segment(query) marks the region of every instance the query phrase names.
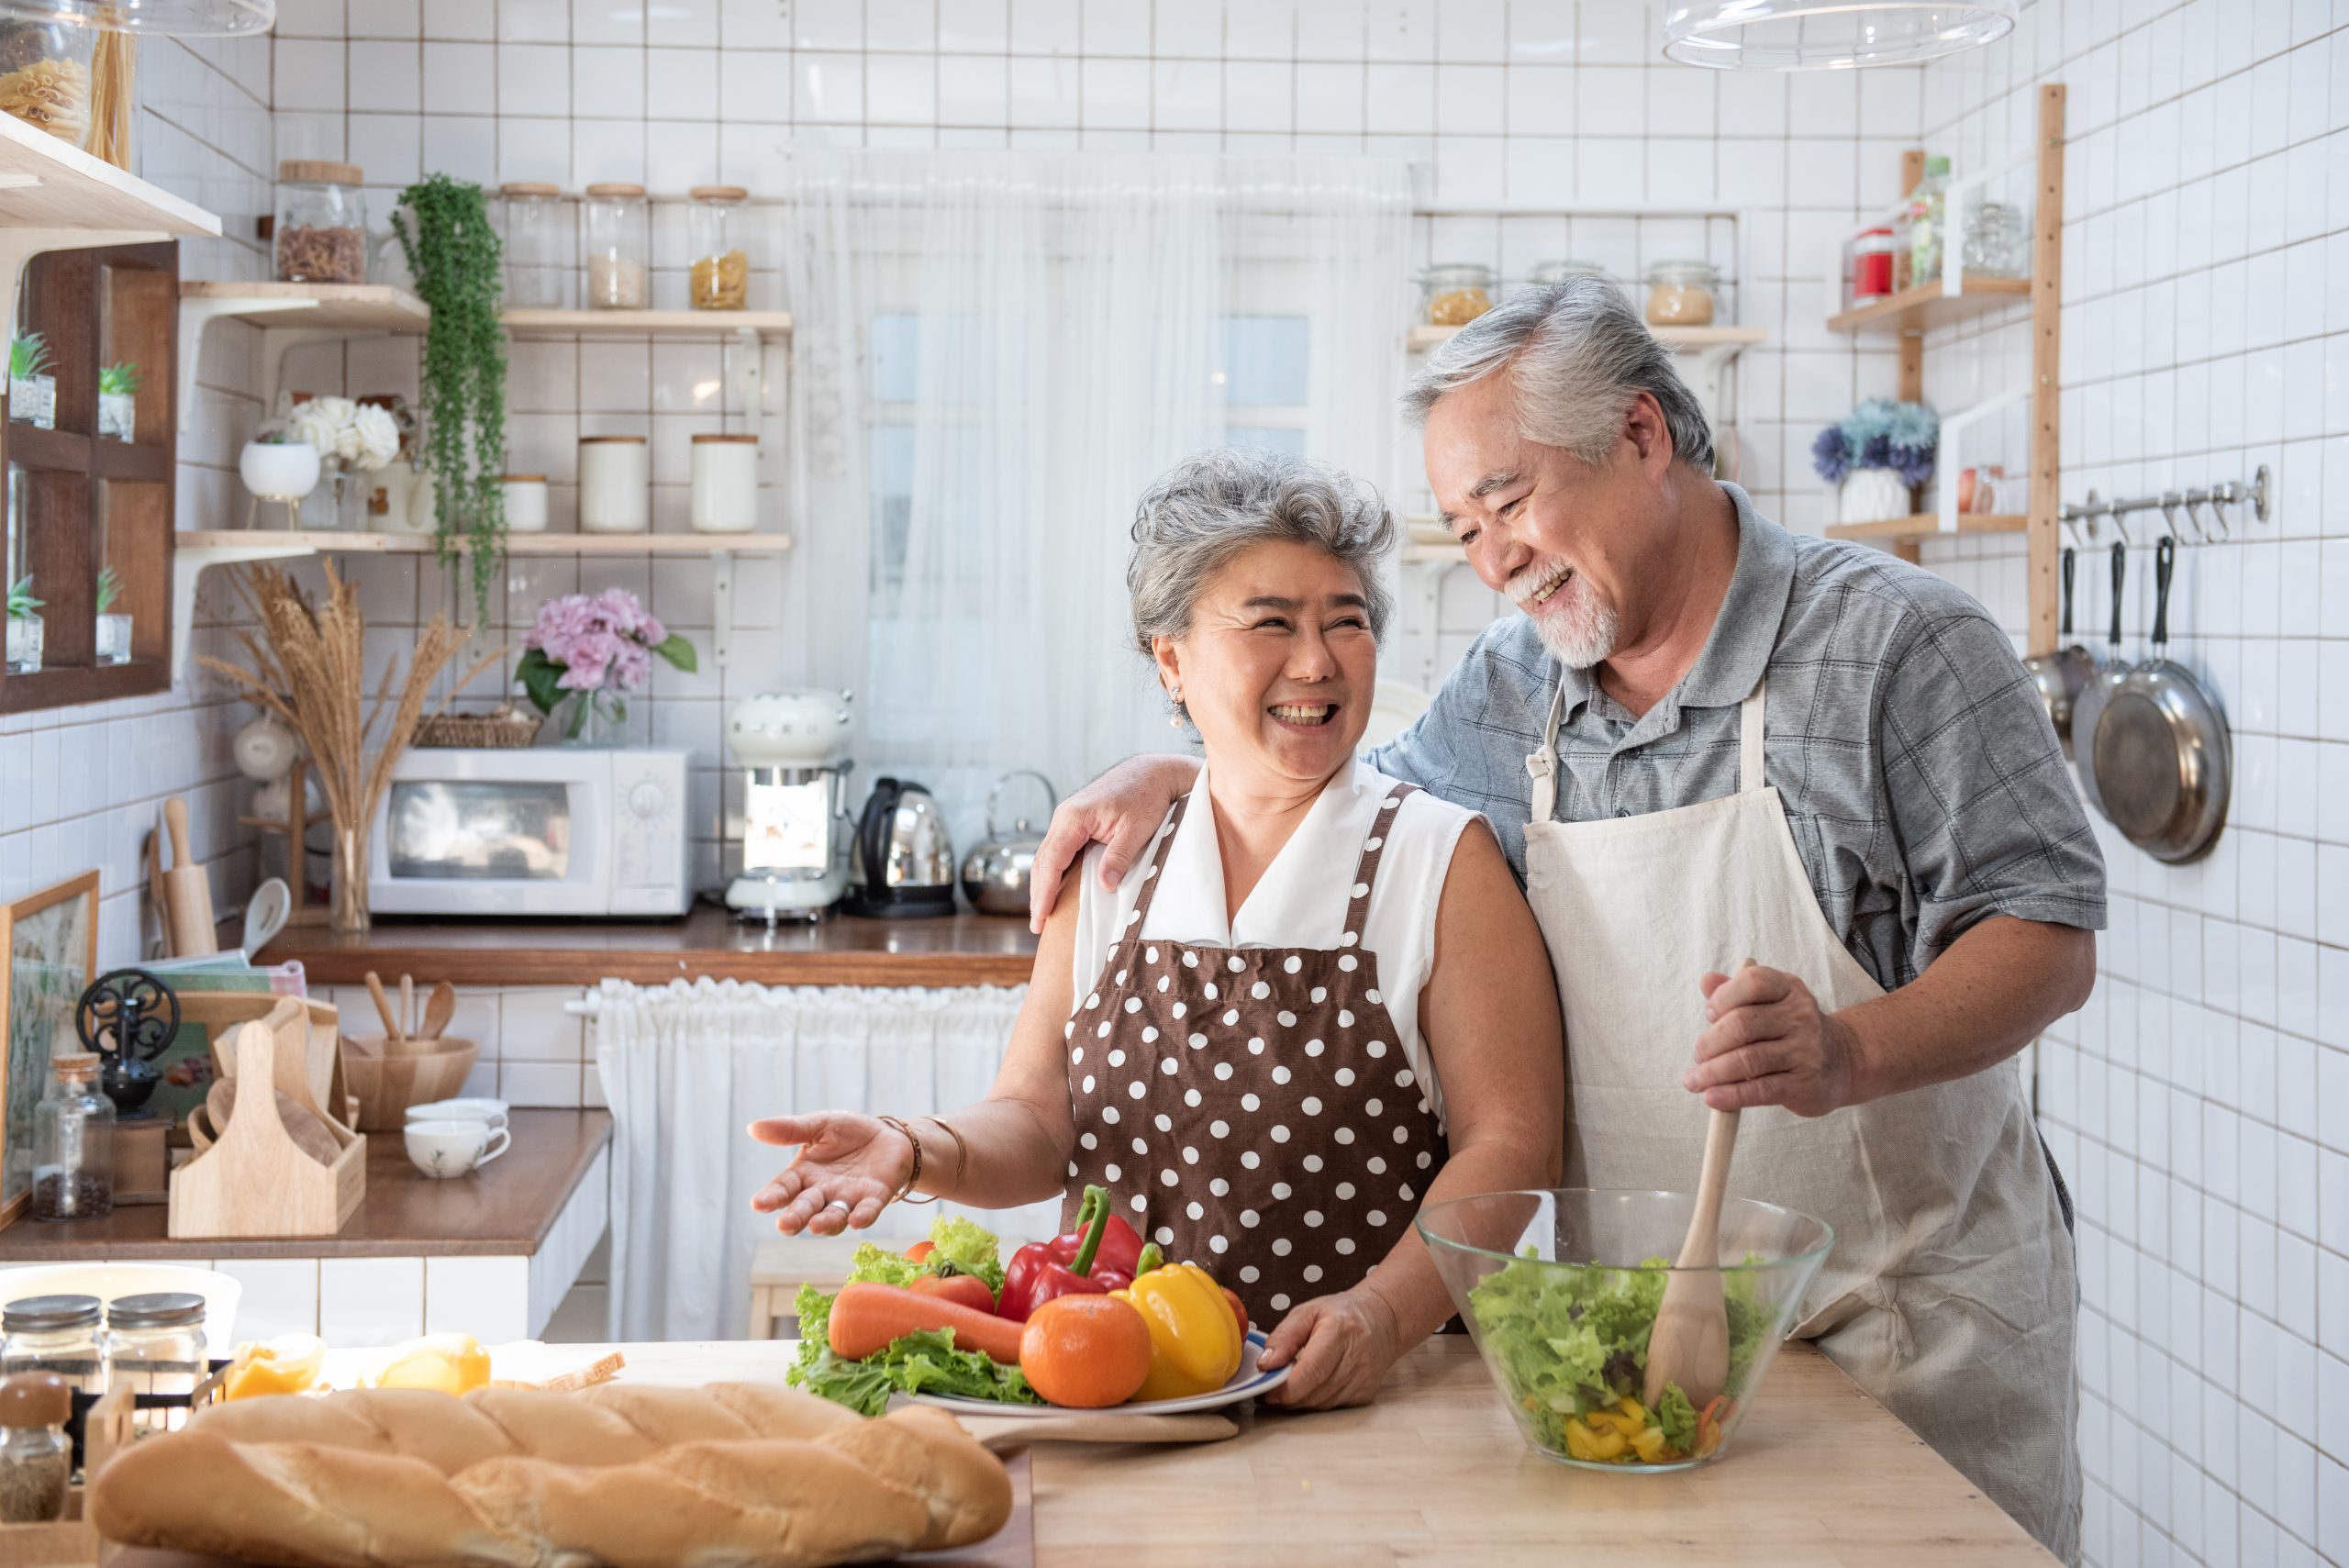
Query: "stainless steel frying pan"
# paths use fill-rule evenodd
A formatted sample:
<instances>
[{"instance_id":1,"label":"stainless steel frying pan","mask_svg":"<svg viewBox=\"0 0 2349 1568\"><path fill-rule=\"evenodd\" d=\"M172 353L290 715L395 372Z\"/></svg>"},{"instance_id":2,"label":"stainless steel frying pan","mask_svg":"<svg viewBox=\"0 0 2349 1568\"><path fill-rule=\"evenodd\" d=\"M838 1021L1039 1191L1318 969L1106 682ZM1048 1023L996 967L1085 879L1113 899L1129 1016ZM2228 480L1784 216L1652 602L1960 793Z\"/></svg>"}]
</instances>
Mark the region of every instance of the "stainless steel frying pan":
<instances>
[{"instance_id":1,"label":"stainless steel frying pan","mask_svg":"<svg viewBox=\"0 0 2349 1568\"><path fill-rule=\"evenodd\" d=\"M2059 650L2050 653L2033 655L2024 662L2067 758L2074 754L2073 728L2075 704L2098 668L2095 657L2085 646L2072 640L2076 550L2066 545L2061 554L2062 615Z\"/></svg>"},{"instance_id":2,"label":"stainless steel frying pan","mask_svg":"<svg viewBox=\"0 0 2349 1568\"><path fill-rule=\"evenodd\" d=\"M2166 658L2168 606L2176 550L2175 539L2165 536L2157 545L2155 616L2150 658L2125 677L2104 705L2092 735L2092 769L2105 812L2133 843L2163 862L2184 862L2208 852L2225 820L2231 788L2231 737L2219 706L2188 669Z\"/></svg>"},{"instance_id":3,"label":"stainless steel frying pan","mask_svg":"<svg viewBox=\"0 0 2349 1568\"><path fill-rule=\"evenodd\" d=\"M2110 817L2099 793L2093 747L2100 715L2131 670L2122 654L2122 592L2125 581L2127 544L2115 540L2111 550L2111 613L2109 656L2105 663L2091 674L2073 702L2070 725L2078 775L2084 795L2090 806ZM2084 751L2078 745L2085 737L2087 744Z\"/></svg>"}]
</instances>

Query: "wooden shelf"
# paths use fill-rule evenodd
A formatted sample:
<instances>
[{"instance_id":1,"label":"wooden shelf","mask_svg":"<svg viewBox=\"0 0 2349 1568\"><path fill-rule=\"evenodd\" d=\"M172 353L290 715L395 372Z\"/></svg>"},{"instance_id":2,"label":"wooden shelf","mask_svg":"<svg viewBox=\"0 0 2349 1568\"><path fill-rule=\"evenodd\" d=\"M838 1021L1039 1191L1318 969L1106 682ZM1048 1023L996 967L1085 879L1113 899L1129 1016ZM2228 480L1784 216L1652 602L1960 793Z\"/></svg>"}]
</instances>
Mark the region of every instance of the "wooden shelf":
<instances>
[{"instance_id":1,"label":"wooden shelf","mask_svg":"<svg viewBox=\"0 0 2349 1568\"><path fill-rule=\"evenodd\" d=\"M112 236L92 243L126 243L184 237L217 237L222 230L219 217L11 117L0 116L0 228L52 231L87 231ZM43 248L72 243L51 239Z\"/></svg>"},{"instance_id":2,"label":"wooden shelf","mask_svg":"<svg viewBox=\"0 0 2349 1568\"><path fill-rule=\"evenodd\" d=\"M644 554L670 555L775 554L790 549L789 536L759 533L604 535L560 533L514 533L507 539L508 556ZM304 530L235 529L182 531L176 536L180 550L268 549L282 556L321 554L427 554L435 552L435 539L429 535ZM459 549L470 549L469 541L459 539Z\"/></svg>"},{"instance_id":3,"label":"wooden shelf","mask_svg":"<svg viewBox=\"0 0 2349 1568\"><path fill-rule=\"evenodd\" d=\"M218 306L220 315L262 328L298 327L355 332L422 333L429 327L430 309L411 293L386 285L192 281L182 284L183 301L203 301Z\"/></svg>"},{"instance_id":4,"label":"wooden shelf","mask_svg":"<svg viewBox=\"0 0 2349 1568\"><path fill-rule=\"evenodd\" d=\"M1960 294L1950 295L1939 282L1919 285L1830 317L1826 326L1835 332L1918 332L1985 312L2008 306L2030 295L2032 285L2030 279L1965 277Z\"/></svg>"},{"instance_id":5,"label":"wooden shelf","mask_svg":"<svg viewBox=\"0 0 2349 1568\"><path fill-rule=\"evenodd\" d=\"M754 335L763 341L787 338L791 328L791 315L779 311L612 310L513 309L505 312L502 318L510 336L518 339L670 337L699 338Z\"/></svg>"},{"instance_id":6,"label":"wooden shelf","mask_svg":"<svg viewBox=\"0 0 2349 1568\"><path fill-rule=\"evenodd\" d=\"M1650 328L1655 338L1672 347L1678 353L1694 353L1710 350L1731 352L1765 342L1768 335L1765 328L1731 326L1657 327ZM1423 352L1445 343L1461 329L1456 327L1415 325L1407 331L1407 348L1413 352Z\"/></svg>"},{"instance_id":7,"label":"wooden shelf","mask_svg":"<svg viewBox=\"0 0 2349 1568\"><path fill-rule=\"evenodd\" d=\"M1883 541L1919 541L1974 535L2022 533L2028 528L2030 517L2017 514L1958 514L1955 533L1945 533L1940 527L1940 517L1934 514L1920 514L1905 517L1827 526L1826 536L1837 539Z\"/></svg>"}]
</instances>

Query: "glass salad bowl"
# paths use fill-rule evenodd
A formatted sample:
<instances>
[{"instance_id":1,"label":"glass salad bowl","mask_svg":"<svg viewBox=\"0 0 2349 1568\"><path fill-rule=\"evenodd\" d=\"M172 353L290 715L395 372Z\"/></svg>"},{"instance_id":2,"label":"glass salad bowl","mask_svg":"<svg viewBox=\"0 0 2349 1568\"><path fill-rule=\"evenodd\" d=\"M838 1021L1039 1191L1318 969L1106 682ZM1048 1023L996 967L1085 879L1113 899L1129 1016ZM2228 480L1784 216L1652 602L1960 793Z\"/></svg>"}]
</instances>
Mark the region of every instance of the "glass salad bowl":
<instances>
[{"instance_id":1,"label":"glass salad bowl","mask_svg":"<svg viewBox=\"0 0 2349 1568\"><path fill-rule=\"evenodd\" d=\"M1497 1193L1429 1205L1416 1225L1527 1443L1545 1457L1585 1468L1670 1471L1705 1462L1724 1453L1833 1239L1828 1224L1795 1211L1750 1200L1725 1199L1720 1220L1720 1283L1729 1318L1731 1367L1723 1395L1699 1409L1673 1384L1652 1410L1642 1402L1648 1336L1690 1222L1694 1195L1670 1192L1552 1189Z\"/></svg>"}]
</instances>

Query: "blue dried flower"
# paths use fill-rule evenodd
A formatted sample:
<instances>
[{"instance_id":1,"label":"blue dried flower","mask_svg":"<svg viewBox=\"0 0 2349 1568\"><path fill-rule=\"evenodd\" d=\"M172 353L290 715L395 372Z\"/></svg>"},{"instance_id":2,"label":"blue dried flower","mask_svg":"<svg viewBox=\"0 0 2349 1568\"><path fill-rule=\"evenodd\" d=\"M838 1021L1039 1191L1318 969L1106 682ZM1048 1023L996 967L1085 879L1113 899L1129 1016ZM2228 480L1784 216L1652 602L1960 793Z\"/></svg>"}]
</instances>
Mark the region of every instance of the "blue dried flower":
<instances>
[{"instance_id":1,"label":"blue dried flower","mask_svg":"<svg viewBox=\"0 0 2349 1568\"><path fill-rule=\"evenodd\" d=\"M1935 466L1935 449L1932 446L1920 447L1895 442L1889 446L1887 465L1898 473L1903 483L1912 487L1923 484L1932 477Z\"/></svg>"},{"instance_id":2,"label":"blue dried flower","mask_svg":"<svg viewBox=\"0 0 2349 1568\"><path fill-rule=\"evenodd\" d=\"M1931 451L1938 443L1938 419L1936 415L1921 405L1914 402L1902 402L1890 406L1887 422L1887 432L1897 445Z\"/></svg>"},{"instance_id":3,"label":"blue dried flower","mask_svg":"<svg viewBox=\"0 0 2349 1568\"><path fill-rule=\"evenodd\" d=\"M1864 468L1884 468L1893 466L1892 443L1888 435L1879 432L1868 436L1859 446L1854 466Z\"/></svg>"},{"instance_id":4,"label":"blue dried flower","mask_svg":"<svg viewBox=\"0 0 2349 1568\"><path fill-rule=\"evenodd\" d=\"M1892 405L1883 399L1870 399L1858 406L1842 423L1847 447L1856 452L1862 450L1871 439L1889 434Z\"/></svg>"},{"instance_id":5,"label":"blue dried flower","mask_svg":"<svg viewBox=\"0 0 2349 1568\"><path fill-rule=\"evenodd\" d=\"M1811 455L1815 472L1829 484L1840 484L1851 468L1850 456L1842 427L1831 424L1818 433L1811 446Z\"/></svg>"}]
</instances>

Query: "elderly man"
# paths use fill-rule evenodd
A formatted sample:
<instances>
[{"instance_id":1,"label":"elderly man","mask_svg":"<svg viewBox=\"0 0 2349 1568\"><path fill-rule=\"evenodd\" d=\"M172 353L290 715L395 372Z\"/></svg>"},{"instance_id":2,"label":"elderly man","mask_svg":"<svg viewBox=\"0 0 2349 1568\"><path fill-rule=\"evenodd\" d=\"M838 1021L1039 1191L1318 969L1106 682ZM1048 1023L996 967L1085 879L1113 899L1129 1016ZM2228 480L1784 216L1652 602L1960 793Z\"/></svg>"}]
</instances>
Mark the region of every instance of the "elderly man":
<instances>
[{"instance_id":1,"label":"elderly man","mask_svg":"<svg viewBox=\"0 0 2349 1568\"><path fill-rule=\"evenodd\" d=\"M2076 1287L2066 1198L2036 1132L2012 1055L2089 994L2104 907L2102 862L2050 726L2007 638L1976 602L1936 576L1865 548L1787 534L1713 473L1703 410L1621 295L1587 277L1519 295L1453 337L1406 391L1442 514L1479 576L1523 611L1482 635L1419 722L1370 762L1489 817L1538 916L1557 976L1570 1063L1568 1181L1598 1187L1687 1186L1696 1179L1709 1106L1745 1110L1731 1190L1826 1218L1837 1240L1797 1328L2063 1557L2076 1557L2080 1496L2074 1346ZM1104 880L1129 868L1194 765L1157 757L1126 762L1061 809L1036 870L1040 906L1086 840L1105 840Z\"/></svg>"}]
</instances>

